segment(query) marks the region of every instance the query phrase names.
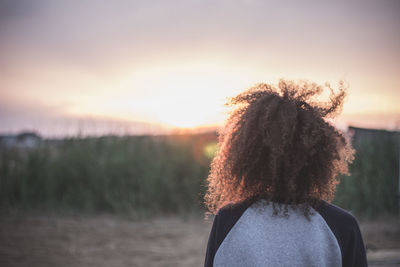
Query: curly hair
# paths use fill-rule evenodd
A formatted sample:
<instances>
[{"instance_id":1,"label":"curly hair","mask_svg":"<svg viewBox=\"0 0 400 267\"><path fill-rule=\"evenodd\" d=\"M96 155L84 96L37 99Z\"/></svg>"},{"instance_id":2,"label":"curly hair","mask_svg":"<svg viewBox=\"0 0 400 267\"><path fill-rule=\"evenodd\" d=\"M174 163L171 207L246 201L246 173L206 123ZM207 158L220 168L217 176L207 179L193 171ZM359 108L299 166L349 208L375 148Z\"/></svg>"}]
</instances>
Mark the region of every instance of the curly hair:
<instances>
[{"instance_id":1,"label":"curly hair","mask_svg":"<svg viewBox=\"0 0 400 267\"><path fill-rule=\"evenodd\" d=\"M322 200L331 201L334 196L339 174L348 174L348 165L353 159L354 151L345 135L328 122L327 118L334 117L341 110L347 89L343 82L339 82L339 87L336 93L328 83L323 86L306 81L297 82L284 80L280 80L277 88L269 84L261 83L234 97L226 105L233 108L227 121L219 133L218 151L211 164L210 174L207 179L208 189L205 195L205 204L210 212L215 214L223 206L249 200L257 200L264 199L267 203L272 202L274 206L274 214L288 214L288 207L300 209L308 219L311 212L311 208ZM323 93L325 89L330 89L329 102L319 102L314 99Z\"/></svg>"}]
</instances>

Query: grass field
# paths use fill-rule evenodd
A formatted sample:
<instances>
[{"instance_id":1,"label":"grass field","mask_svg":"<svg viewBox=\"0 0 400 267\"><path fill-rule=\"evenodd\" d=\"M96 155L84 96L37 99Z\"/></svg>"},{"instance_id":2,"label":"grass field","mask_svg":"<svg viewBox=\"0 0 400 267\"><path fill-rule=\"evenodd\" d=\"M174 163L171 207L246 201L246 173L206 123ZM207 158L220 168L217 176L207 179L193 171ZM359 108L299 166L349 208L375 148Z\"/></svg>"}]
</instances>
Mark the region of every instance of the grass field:
<instances>
[{"instance_id":1,"label":"grass field","mask_svg":"<svg viewBox=\"0 0 400 267\"><path fill-rule=\"evenodd\" d=\"M62 213L73 211L88 214L104 213L123 214L132 213L145 217L149 214L203 213L204 209L202 204L210 162L217 148L216 144L217 138L216 133L160 136L108 136L92 138L88 137L84 138L79 137L56 140L45 140L37 147L31 149L0 147L0 210L55 211ZM350 167L350 175L342 178L337 190L334 202L358 215L373 217L390 215L395 216L399 210L397 197L399 161L399 148L398 141L393 133L375 130L367 135L362 135L354 140L353 145L357 152L353 163Z\"/></svg>"},{"instance_id":2,"label":"grass field","mask_svg":"<svg viewBox=\"0 0 400 267\"><path fill-rule=\"evenodd\" d=\"M95 138L72 138L61 140L46 140L37 147L28 149L0 147L0 266L199 266L203 264L205 248L211 224L201 219L204 210L202 197L206 188L205 179L208 174L210 161L216 150L216 133L196 134L198 135L101 137ZM353 143L357 151L356 158L350 169L351 175L343 179L337 190L335 203L352 212L362 219L361 228L368 251L370 266L396 266L400 261L400 226L397 203L398 146L393 134L380 130L370 138L359 138Z\"/></svg>"},{"instance_id":3,"label":"grass field","mask_svg":"<svg viewBox=\"0 0 400 267\"><path fill-rule=\"evenodd\" d=\"M93 266L104 267L112 266L116 267L129 266L183 266L187 267L203 265L205 249L211 224L198 217L184 218L176 216L142 220L137 220L107 215L101 215L85 217L79 216L21 215L17 214L7 218L0 218L0 266L6 267L41 266L45 267L49 266ZM367 247L370 266L376 266L372 263L380 263L380 266L393 266L389 263L400 259L400 225L397 220L392 218L381 221L364 222L360 224ZM385 261L386 265L381 264Z\"/></svg>"}]
</instances>

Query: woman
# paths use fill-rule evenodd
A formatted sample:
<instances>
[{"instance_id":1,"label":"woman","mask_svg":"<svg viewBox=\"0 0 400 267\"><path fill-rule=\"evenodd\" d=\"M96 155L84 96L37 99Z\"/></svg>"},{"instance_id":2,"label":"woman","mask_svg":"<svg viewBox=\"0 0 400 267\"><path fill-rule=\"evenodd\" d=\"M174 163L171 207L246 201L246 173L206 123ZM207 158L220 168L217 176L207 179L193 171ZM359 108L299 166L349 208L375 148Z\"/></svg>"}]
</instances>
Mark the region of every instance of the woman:
<instances>
[{"instance_id":1,"label":"woman","mask_svg":"<svg viewBox=\"0 0 400 267\"><path fill-rule=\"evenodd\" d=\"M335 115L341 109L345 95L345 85L341 83L336 94L328 84L323 86L307 82L296 82L280 80L277 88L267 84L260 84L231 99L229 104L233 110L220 134L218 152L212 163L205 200L208 210L215 215L206 253L205 266L367 266L365 249L357 221L350 213L329 203L333 198L339 174L346 174L354 152L344 134L329 123L326 119ZM329 102L318 103L315 98L321 94L325 88L330 90Z\"/></svg>"}]
</instances>

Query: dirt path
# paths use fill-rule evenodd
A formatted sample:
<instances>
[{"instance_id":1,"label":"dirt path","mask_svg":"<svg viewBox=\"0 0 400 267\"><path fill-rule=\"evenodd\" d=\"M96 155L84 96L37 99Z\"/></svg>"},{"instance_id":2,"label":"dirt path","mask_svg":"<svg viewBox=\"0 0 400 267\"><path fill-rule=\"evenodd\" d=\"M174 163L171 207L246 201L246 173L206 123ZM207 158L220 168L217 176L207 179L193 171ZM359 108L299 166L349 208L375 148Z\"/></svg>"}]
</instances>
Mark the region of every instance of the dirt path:
<instances>
[{"instance_id":1,"label":"dirt path","mask_svg":"<svg viewBox=\"0 0 400 267\"><path fill-rule=\"evenodd\" d=\"M82 217L38 216L14 216L0 219L0 266L102 266L202 266L206 244L211 224L200 219L164 218L142 221L135 221L108 216ZM378 263L383 259L396 259L400 254L400 225L395 221L385 222L363 223L361 227L368 250L369 259Z\"/></svg>"},{"instance_id":2,"label":"dirt path","mask_svg":"<svg viewBox=\"0 0 400 267\"><path fill-rule=\"evenodd\" d=\"M26 218L16 218L2 219L0 223L1 227L0 234L0 266L130 266L202 266L209 228L209 224L200 220L185 220L178 218L167 218L135 222L124 219L108 217L84 218L30 217Z\"/></svg>"}]
</instances>

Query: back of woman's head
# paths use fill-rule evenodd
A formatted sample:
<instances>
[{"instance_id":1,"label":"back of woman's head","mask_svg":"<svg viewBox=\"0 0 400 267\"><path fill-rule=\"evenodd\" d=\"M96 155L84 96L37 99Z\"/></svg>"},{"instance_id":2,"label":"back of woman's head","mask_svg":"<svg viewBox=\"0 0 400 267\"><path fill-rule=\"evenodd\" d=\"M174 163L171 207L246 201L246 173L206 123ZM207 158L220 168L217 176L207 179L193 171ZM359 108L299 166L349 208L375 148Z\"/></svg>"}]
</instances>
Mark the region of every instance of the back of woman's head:
<instances>
[{"instance_id":1,"label":"back of woman's head","mask_svg":"<svg viewBox=\"0 0 400 267\"><path fill-rule=\"evenodd\" d=\"M211 165L211 169L208 179L208 190L205 197L206 204L211 213L215 213L225 205L251 199L262 199L276 203L283 203L278 207L286 213L290 204L303 204L294 206L300 207L307 218L310 212L310 208L322 199L330 201L333 197L336 186L338 182L337 176L348 172L348 164L353 158L353 151L344 134L327 122L326 118L336 115L342 107L345 94L344 84L340 83L337 94L329 85L321 86L314 83L289 81L281 80L277 87L266 84L259 84L232 98L228 103L233 109L219 137L219 149ZM330 90L329 102L316 102L315 97L321 94L325 88Z\"/></svg>"}]
</instances>

